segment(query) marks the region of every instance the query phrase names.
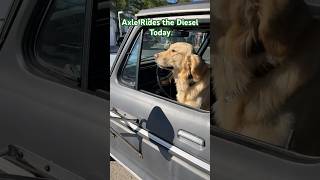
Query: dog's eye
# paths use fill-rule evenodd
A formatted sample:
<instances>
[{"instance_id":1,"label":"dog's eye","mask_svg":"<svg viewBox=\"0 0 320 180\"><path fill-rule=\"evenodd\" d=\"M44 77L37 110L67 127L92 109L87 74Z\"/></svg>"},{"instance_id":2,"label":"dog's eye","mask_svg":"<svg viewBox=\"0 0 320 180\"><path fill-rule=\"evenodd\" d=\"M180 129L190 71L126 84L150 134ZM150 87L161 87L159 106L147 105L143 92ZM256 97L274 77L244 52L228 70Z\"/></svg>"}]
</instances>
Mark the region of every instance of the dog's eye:
<instances>
[{"instance_id":1,"label":"dog's eye","mask_svg":"<svg viewBox=\"0 0 320 180\"><path fill-rule=\"evenodd\" d=\"M173 49L170 51L175 52L177 51Z\"/></svg>"}]
</instances>

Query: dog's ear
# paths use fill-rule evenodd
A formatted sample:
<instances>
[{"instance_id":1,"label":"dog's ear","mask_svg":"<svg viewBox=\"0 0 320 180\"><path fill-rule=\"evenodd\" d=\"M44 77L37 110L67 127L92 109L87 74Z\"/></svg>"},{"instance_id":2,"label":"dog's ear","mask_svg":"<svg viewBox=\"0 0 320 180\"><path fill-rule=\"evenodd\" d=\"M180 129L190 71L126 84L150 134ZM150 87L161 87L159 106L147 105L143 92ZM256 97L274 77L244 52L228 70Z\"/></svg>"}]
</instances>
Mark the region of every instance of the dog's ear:
<instances>
[{"instance_id":1,"label":"dog's ear","mask_svg":"<svg viewBox=\"0 0 320 180\"><path fill-rule=\"evenodd\" d=\"M201 75L202 71L200 70L203 70L202 67L203 66L201 60L198 55L194 54L192 54L189 56L188 67L189 65L190 76L191 74L194 81L199 81L201 79Z\"/></svg>"}]
</instances>

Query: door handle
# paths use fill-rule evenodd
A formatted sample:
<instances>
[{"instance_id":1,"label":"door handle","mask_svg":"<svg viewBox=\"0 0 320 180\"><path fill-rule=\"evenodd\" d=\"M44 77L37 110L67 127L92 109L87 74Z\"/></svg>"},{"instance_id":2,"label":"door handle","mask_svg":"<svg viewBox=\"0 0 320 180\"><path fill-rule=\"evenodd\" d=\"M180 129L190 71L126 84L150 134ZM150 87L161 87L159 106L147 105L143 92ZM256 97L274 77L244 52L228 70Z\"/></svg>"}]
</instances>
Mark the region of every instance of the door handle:
<instances>
[{"instance_id":1,"label":"door handle","mask_svg":"<svg viewBox=\"0 0 320 180\"><path fill-rule=\"evenodd\" d=\"M205 140L195 135L193 135L193 134L183 130L179 130L178 133L178 138L184 139L188 141L190 141L194 143L203 147L205 146Z\"/></svg>"}]
</instances>

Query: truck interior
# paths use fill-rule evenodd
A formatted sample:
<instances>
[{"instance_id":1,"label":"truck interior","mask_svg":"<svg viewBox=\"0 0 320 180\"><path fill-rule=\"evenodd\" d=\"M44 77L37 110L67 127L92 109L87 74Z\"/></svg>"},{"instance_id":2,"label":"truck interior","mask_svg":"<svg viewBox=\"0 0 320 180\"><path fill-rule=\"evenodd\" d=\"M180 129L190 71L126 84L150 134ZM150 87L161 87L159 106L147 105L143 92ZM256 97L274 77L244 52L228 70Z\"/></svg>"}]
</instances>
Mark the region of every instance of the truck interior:
<instances>
[{"instance_id":1,"label":"truck interior","mask_svg":"<svg viewBox=\"0 0 320 180\"><path fill-rule=\"evenodd\" d=\"M195 53L199 55L207 64L210 64L210 34L208 25L202 25L196 29L192 28L177 28L171 29L173 33L171 37L168 38L164 37L151 36L151 34L148 28L144 28L140 34L141 37L136 39L142 38L141 42L135 42L138 43L142 43L140 49L140 53L134 56L139 56L138 75L136 74L136 70L137 66L135 64L129 65L128 62L123 73L122 78L131 85L135 85L136 77L138 77L138 81L137 85L139 90L157 95L161 97L167 98L171 100L176 101L176 89L174 81L171 76L172 74L170 70L166 69L162 69L158 67L156 63L154 58L154 54L163 51L168 48L170 44L177 42L188 42L194 46ZM133 48L130 54L135 54L132 51L138 51L139 47L138 49Z\"/></svg>"}]
</instances>

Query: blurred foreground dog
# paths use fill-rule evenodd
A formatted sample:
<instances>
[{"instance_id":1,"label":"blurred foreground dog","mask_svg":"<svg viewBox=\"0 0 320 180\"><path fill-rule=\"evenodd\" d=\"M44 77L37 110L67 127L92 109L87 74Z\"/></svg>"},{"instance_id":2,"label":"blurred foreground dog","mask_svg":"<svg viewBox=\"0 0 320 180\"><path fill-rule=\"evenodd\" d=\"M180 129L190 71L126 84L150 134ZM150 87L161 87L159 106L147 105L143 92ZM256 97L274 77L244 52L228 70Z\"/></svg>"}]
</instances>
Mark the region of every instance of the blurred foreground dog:
<instances>
[{"instance_id":1,"label":"blurred foreground dog","mask_svg":"<svg viewBox=\"0 0 320 180\"><path fill-rule=\"evenodd\" d=\"M213 64L212 62L214 90L217 100L215 107L215 119L217 126L251 137L281 146L286 146L290 136L294 131L294 148L301 151L308 151L312 154L312 148L320 144L309 139L316 133L309 132L308 128L314 129L316 124L320 125L317 121L320 113L313 111L311 107L320 103L319 98L310 92L320 90L319 85L315 82L319 76L320 52L320 24L309 13L308 8L303 0L213 0L213 11L214 17L211 21L214 30ZM308 145L310 150L305 150Z\"/></svg>"}]
</instances>

